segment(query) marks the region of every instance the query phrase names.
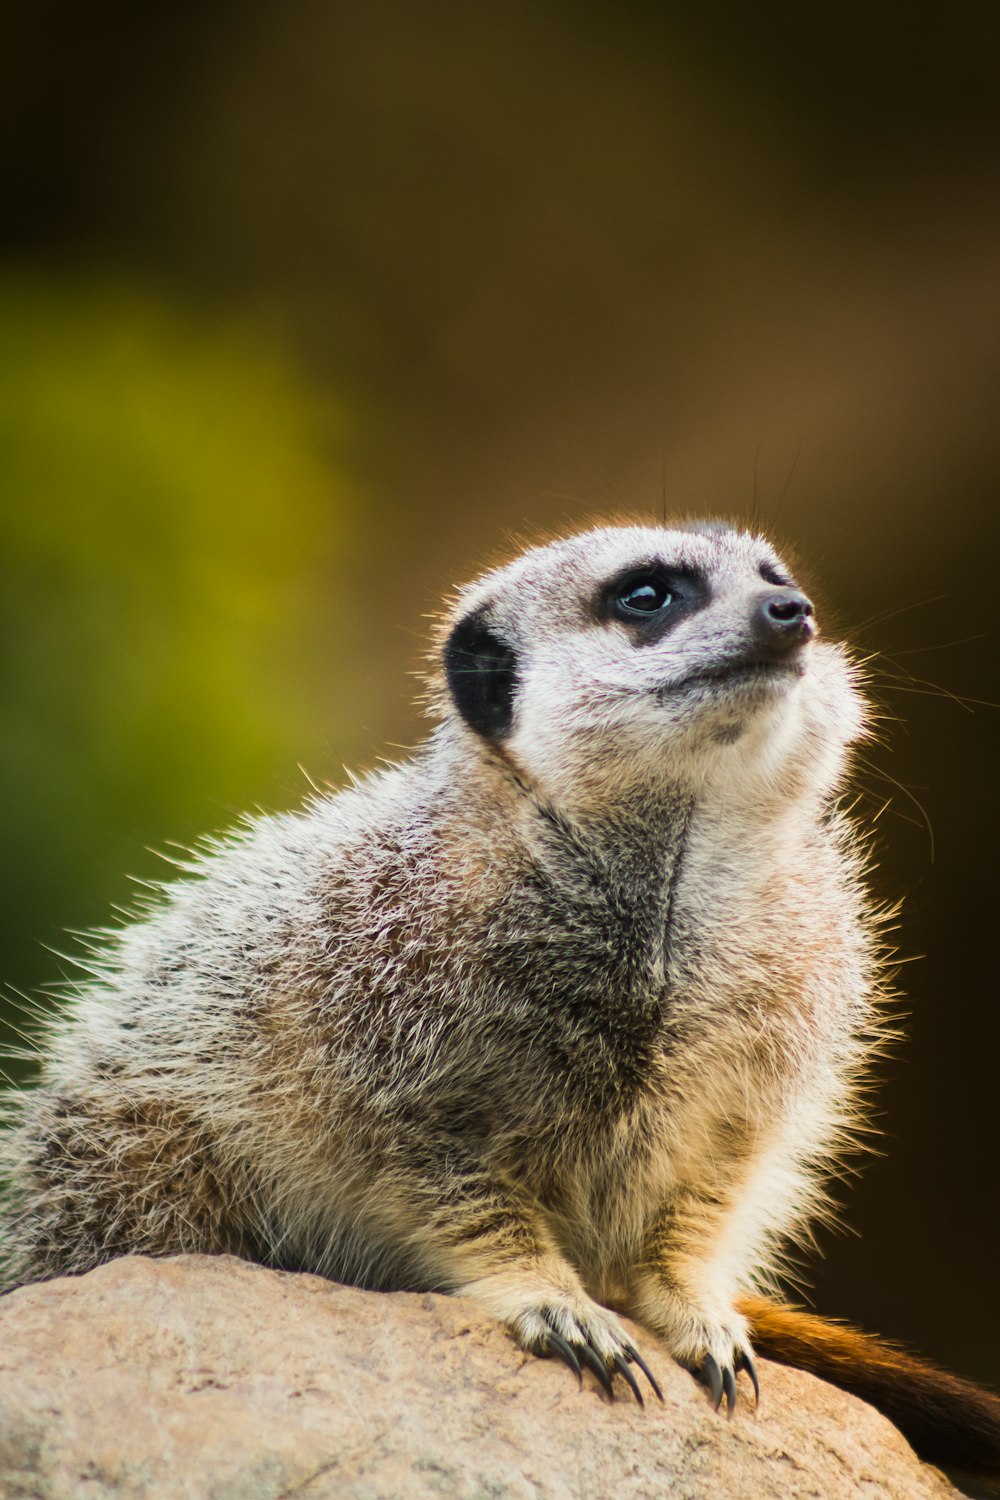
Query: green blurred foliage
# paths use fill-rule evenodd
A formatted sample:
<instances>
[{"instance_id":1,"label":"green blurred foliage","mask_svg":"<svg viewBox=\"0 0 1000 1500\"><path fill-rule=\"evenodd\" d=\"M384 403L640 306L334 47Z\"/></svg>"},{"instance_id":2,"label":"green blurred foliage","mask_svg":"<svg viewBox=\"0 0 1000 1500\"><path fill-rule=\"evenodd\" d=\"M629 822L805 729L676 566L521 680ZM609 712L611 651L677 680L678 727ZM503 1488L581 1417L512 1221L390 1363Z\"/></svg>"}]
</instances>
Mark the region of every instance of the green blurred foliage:
<instances>
[{"instance_id":1,"label":"green blurred foliage","mask_svg":"<svg viewBox=\"0 0 1000 1500\"><path fill-rule=\"evenodd\" d=\"M313 662L302 643L326 627L329 571L345 533L349 489L330 461L344 417L280 357L238 327L218 326L129 287L7 275L0 282L0 623L0 803L0 919L5 977L51 975L54 961L38 947L62 928L106 920L110 900L130 899L126 875L164 874L142 848L149 841L187 838L232 819L267 788L285 784L310 735ZM40 911L49 914L48 930L36 928Z\"/></svg>"}]
</instances>

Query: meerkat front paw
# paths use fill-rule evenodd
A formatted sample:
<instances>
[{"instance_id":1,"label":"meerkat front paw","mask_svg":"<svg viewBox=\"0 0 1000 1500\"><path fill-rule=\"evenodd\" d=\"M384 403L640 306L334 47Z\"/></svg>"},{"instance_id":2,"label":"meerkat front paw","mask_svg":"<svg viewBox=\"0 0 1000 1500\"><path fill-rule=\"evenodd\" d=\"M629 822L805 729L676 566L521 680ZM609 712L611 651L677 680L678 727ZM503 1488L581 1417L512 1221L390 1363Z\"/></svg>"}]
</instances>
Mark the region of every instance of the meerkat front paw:
<instances>
[{"instance_id":1,"label":"meerkat front paw","mask_svg":"<svg viewBox=\"0 0 1000 1500\"><path fill-rule=\"evenodd\" d=\"M541 1357L556 1357L568 1365L582 1385L584 1369L591 1370L608 1398L614 1400L614 1374L622 1376L640 1406L645 1402L631 1366L640 1370L661 1402L664 1398L656 1380L615 1315L589 1297L574 1271L558 1257L551 1256L488 1273L455 1289L486 1306L503 1322L523 1349Z\"/></svg>"},{"instance_id":2,"label":"meerkat front paw","mask_svg":"<svg viewBox=\"0 0 1000 1500\"><path fill-rule=\"evenodd\" d=\"M640 1407L646 1403L630 1366L635 1365L645 1376L658 1399L663 1402L662 1391L651 1371L613 1314L589 1301L574 1299L572 1303L563 1301L542 1301L525 1308L509 1325L517 1341L528 1351L544 1357L557 1357L569 1366L582 1385L582 1370L590 1369L610 1400L614 1400L613 1373L623 1376Z\"/></svg>"},{"instance_id":3,"label":"meerkat front paw","mask_svg":"<svg viewBox=\"0 0 1000 1500\"><path fill-rule=\"evenodd\" d=\"M675 1360L708 1390L714 1409L718 1412L725 1397L728 1416L732 1416L737 1404L736 1375L744 1370L747 1374L754 1389L755 1407L759 1405L760 1391L759 1380L744 1320L734 1313L732 1321L714 1322L689 1311L682 1319L677 1319L668 1340Z\"/></svg>"},{"instance_id":4,"label":"meerkat front paw","mask_svg":"<svg viewBox=\"0 0 1000 1500\"><path fill-rule=\"evenodd\" d=\"M635 1317L661 1335L677 1363L690 1372L707 1390L716 1411L726 1402L727 1415L732 1416L737 1404L737 1374L745 1371L753 1387L755 1406L759 1404L760 1386L745 1319L736 1312L714 1307L709 1311L695 1299L684 1296L677 1289L654 1283L643 1288L643 1294L630 1310Z\"/></svg>"},{"instance_id":5,"label":"meerkat front paw","mask_svg":"<svg viewBox=\"0 0 1000 1500\"><path fill-rule=\"evenodd\" d=\"M708 1390L715 1411L719 1411L725 1395L727 1415L731 1417L737 1405L736 1374L745 1370L753 1386L755 1409L759 1404L760 1393L759 1380L750 1346L733 1344L728 1354L720 1358L709 1349L699 1360L679 1358L678 1362L692 1374L696 1380Z\"/></svg>"}]
</instances>

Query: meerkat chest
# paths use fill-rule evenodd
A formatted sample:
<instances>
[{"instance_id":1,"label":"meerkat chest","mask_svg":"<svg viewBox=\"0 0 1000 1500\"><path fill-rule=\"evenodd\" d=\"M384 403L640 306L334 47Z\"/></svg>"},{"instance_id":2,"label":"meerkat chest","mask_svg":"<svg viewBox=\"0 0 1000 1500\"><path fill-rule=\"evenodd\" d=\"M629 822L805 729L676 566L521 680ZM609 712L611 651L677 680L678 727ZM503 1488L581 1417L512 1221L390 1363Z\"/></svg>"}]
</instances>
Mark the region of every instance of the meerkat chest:
<instances>
[{"instance_id":1,"label":"meerkat chest","mask_svg":"<svg viewBox=\"0 0 1000 1500\"><path fill-rule=\"evenodd\" d=\"M575 851L549 863L543 877L505 891L482 936L483 969L490 974L491 1018L477 1011L476 1049L477 1101L489 1100L490 1135L509 1170L578 1221L597 1221L626 1180L639 1217L677 1181L693 1173L696 1156L729 1162L772 1129L801 1058L802 998L811 982L795 922L762 851L739 841L704 836L643 859L604 860L598 868Z\"/></svg>"},{"instance_id":2,"label":"meerkat chest","mask_svg":"<svg viewBox=\"0 0 1000 1500\"><path fill-rule=\"evenodd\" d=\"M814 921L784 898L780 882L770 882L762 866L748 869L736 852L694 849L659 903L634 919L632 936L636 951L620 964L616 1007L611 1010L597 1062L632 1088L620 1089L619 1108L607 1121L604 1151L590 1171L595 1193L611 1192L624 1164L634 1191L657 1200L671 1182L703 1174L706 1161L718 1163L723 1170L769 1136L808 1074L828 1048L829 1025L817 1006L823 987L816 972L825 951L828 970L833 960L813 931Z\"/></svg>"}]
</instances>

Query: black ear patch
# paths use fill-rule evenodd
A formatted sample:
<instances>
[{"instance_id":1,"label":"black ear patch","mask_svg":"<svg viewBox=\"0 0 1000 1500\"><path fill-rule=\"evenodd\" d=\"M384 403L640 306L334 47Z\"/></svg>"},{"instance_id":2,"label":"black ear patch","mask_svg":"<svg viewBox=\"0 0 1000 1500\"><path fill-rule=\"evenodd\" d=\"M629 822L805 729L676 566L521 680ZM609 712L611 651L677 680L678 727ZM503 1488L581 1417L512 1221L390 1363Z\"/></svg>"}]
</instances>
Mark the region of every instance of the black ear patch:
<instances>
[{"instance_id":1,"label":"black ear patch","mask_svg":"<svg viewBox=\"0 0 1000 1500\"><path fill-rule=\"evenodd\" d=\"M457 708L469 726L484 737L497 740L503 738L511 728L517 679L517 659L514 650L488 626L484 610L479 610L460 621L454 628L445 648L444 661L449 688Z\"/></svg>"}]
</instances>

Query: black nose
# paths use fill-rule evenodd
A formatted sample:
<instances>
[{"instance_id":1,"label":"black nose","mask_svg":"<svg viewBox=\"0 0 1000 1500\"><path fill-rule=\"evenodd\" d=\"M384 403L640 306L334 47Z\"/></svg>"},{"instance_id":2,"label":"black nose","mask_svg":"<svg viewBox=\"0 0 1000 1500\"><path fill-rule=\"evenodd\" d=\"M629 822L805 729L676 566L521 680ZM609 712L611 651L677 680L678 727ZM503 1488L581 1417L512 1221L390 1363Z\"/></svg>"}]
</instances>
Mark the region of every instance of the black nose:
<instances>
[{"instance_id":1,"label":"black nose","mask_svg":"<svg viewBox=\"0 0 1000 1500\"><path fill-rule=\"evenodd\" d=\"M752 625L755 637L760 646L772 652L779 653L789 651L809 640L816 633L813 605L807 596L796 590L782 588L772 590L758 598L752 612Z\"/></svg>"}]
</instances>

